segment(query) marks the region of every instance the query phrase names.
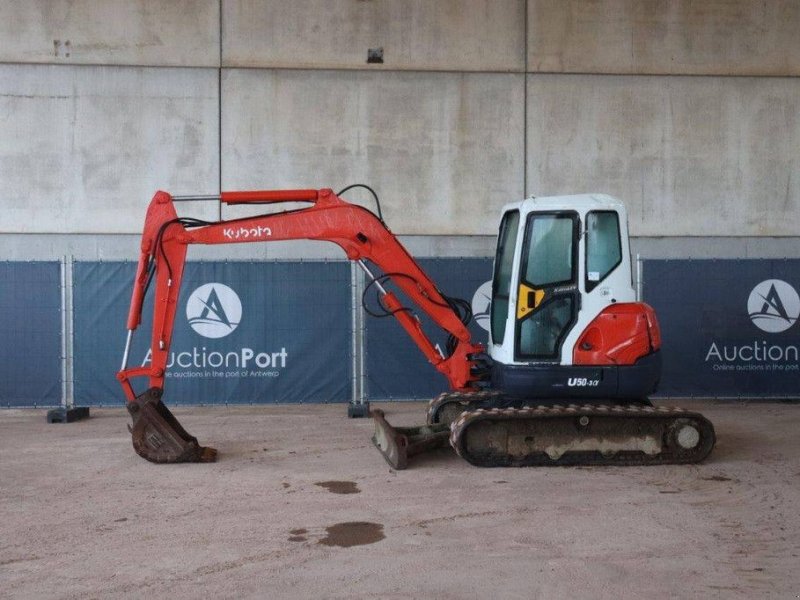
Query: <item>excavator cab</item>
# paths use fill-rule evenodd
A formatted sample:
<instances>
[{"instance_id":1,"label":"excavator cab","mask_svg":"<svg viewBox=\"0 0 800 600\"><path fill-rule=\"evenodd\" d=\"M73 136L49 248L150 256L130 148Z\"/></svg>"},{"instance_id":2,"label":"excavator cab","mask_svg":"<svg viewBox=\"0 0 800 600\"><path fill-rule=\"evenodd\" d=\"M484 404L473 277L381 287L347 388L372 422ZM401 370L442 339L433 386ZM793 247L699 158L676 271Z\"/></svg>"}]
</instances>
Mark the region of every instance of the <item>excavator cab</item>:
<instances>
[{"instance_id":1,"label":"excavator cab","mask_svg":"<svg viewBox=\"0 0 800 600\"><path fill-rule=\"evenodd\" d=\"M530 398L549 398L642 400L655 391L660 373L660 335L655 315L649 305L637 303L632 281L626 210L621 202L602 193L541 198L534 197L503 207L493 277L490 338L488 352L492 359L492 386L508 395Z\"/></svg>"}]
</instances>

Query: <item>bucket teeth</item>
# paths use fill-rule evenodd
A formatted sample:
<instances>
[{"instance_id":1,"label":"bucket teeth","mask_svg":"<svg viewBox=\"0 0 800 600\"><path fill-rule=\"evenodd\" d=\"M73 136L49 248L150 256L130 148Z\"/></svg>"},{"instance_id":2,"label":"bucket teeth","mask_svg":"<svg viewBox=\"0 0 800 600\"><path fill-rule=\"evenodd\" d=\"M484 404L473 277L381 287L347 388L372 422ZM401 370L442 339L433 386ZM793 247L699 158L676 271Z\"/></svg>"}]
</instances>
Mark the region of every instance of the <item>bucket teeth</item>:
<instances>
[{"instance_id":1,"label":"bucket teeth","mask_svg":"<svg viewBox=\"0 0 800 600\"><path fill-rule=\"evenodd\" d=\"M127 409L133 419L133 425L129 427L135 452L152 463L216 462L217 452L214 448L200 446L196 438L188 433L169 410L161 401L162 390L154 387L149 389L127 405Z\"/></svg>"}]
</instances>

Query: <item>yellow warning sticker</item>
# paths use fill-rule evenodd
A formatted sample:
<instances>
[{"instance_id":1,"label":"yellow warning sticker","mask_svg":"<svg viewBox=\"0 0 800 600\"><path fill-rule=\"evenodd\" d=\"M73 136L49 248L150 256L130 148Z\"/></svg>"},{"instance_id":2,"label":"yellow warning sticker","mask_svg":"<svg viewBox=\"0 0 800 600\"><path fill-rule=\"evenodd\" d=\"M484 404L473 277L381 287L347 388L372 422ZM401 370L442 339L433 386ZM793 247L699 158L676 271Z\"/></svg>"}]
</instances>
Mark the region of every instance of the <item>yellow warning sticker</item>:
<instances>
[{"instance_id":1,"label":"yellow warning sticker","mask_svg":"<svg viewBox=\"0 0 800 600\"><path fill-rule=\"evenodd\" d=\"M541 303L545 295L544 290L538 290L530 287L524 284L520 284L519 288L517 308L517 320L521 319L525 317L537 308Z\"/></svg>"}]
</instances>

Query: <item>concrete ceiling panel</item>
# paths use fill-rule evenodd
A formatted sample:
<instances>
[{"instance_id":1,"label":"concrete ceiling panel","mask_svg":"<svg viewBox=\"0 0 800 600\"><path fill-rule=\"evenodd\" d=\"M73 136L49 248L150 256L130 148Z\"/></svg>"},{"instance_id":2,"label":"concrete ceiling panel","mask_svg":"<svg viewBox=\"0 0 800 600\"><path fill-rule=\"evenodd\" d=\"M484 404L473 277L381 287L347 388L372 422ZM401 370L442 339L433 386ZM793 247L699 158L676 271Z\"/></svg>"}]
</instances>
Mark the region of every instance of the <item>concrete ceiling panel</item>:
<instances>
[{"instance_id":1,"label":"concrete ceiling panel","mask_svg":"<svg viewBox=\"0 0 800 600\"><path fill-rule=\"evenodd\" d=\"M632 234L642 236L794 236L800 229L800 130L796 117L800 109L800 78L667 77L570 75L539 75L528 77L528 192L541 195L598 191L617 196L628 204Z\"/></svg>"},{"instance_id":2,"label":"concrete ceiling panel","mask_svg":"<svg viewBox=\"0 0 800 600\"><path fill-rule=\"evenodd\" d=\"M318 187L342 188L351 183L367 183L380 194L388 225L399 234L495 234L501 205L522 197L524 165L524 76L518 74L380 73L243 69L223 72L222 162L224 189L254 189ZM369 197L354 190L348 197L373 207Z\"/></svg>"},{"instance_id":3,"label":"concrete ceiling panel","mask_svg":"<svg viewBox=\"0 0 800 600\"><path fill-rule=\"evenodd\" d=\"M528 70L536 72L635 74L740 75L795 76L800 74L800 3L795 0L727 0L723 1L669 0L528 0Z\"/></svg>"},{"instance_id":4,"label":"concrete ceiling panel","mask_svg":"<svg viewBox=\"0 0 800 600\"><path fill-rule=\"evenodd\" d=\"M383 1L323 0L265 0L261 2L231 0L223 3L223 64L234 67L381 69L402 70L524 71L525 17L524 0L403 0ZM367 63L369 49L383 50L383 63Z\"/></svg>"},{"instance_id":5,"label":"concrete ceiling panel","mask_svg":"<svg viewBox=\"0 0 800 600\"><path fill-rule=\"evenodd\" d=\"M156 190L162 189L175 194L218 192L218 90L216 69L166 69L94 67L68 67L45 65L0 65L0 181L4 182L0 200L3 211L0 232L105 233L140 232L148 202ZM193 216L214 218L216 208L198 207Z\"/></svg>"},{"instance_id":6,"label":"concrete ceiling panel","mask_svg":"<svg viewBox=\"0 0 800 600\"><path fill-rule=\"evenodd\" d=\"M0 62L156 66L187 66L210 67L219 66L219 0L0 0Z\"/></svg>"}]
</instances>

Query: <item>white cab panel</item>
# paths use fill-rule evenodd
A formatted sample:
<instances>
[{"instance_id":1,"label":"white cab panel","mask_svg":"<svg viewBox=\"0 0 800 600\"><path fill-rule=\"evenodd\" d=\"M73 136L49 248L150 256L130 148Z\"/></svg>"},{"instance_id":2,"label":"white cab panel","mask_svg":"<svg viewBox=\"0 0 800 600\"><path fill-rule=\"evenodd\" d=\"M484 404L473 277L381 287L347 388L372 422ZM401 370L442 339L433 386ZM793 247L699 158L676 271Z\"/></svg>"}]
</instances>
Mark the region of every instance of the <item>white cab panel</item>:
<instances>
[{"instance_id":1,"label":"white cab panel","mask_svg":"<svg viewBox=\"0 0 800 600\"><path fill-rule=\"evenodd\" d=\"M518 210L519 216L513 253L504 333L501 340L490 339L489 352L493 359L505 365L543 363L571 365L574 345L582 332L603 309L611 304L635 301L635 291L632 282L627 213L622 202L605 194L582 194L566 196L532 197L503 207L504 218ZM553 237L553 230L537 226L557 221L572 223L572 235L570 240L562 236L565 251L571 243L571 254L564 260L566 269L571 270L570 279L545 285L530 281L533 270L558 272L558 265L552 266L548 253L548 243L543 241L542 231ZM542 316L539 329L523 325L528 315L536 318L538 309L545 310L557 297L564 307L562 312L544 320L559 322L550 342L542 344L534 340L535 350L531 350L530 336L540 335ZM493 335L503 333L502 323L493 323ZM535 260L540 260L539 267L530 267ZM541 351L542 346L551 349L551 354ZM501 314L494 314L493 319L501 319Z\"/></svg>"}]
</instances>

